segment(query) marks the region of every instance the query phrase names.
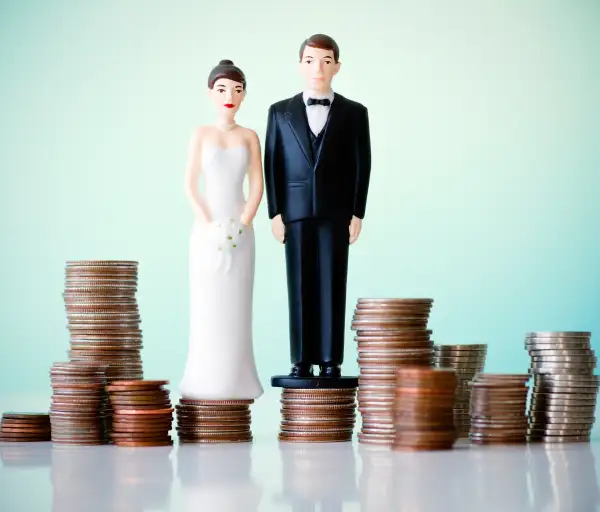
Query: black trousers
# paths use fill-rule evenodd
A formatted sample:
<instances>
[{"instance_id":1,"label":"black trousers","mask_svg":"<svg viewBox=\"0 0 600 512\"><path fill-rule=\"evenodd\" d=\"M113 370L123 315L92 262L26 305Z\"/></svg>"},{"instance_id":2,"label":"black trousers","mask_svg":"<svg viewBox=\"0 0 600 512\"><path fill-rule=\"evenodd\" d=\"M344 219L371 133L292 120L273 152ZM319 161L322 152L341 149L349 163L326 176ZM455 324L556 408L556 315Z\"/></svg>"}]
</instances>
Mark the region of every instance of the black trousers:
<instances>
[{"instance_id":1,"label":"black trousers","mask_svg":"<svg viewBox=\"0 0 600 512\"><path fill-rule=\"evenodd\" d=\"M343 360L345 324L346 293L349 245L349 220L307 219L286 224L285 246L288 290L291 362L317 365L328 364L342 365Z\"/></svg>"}]
</instances>

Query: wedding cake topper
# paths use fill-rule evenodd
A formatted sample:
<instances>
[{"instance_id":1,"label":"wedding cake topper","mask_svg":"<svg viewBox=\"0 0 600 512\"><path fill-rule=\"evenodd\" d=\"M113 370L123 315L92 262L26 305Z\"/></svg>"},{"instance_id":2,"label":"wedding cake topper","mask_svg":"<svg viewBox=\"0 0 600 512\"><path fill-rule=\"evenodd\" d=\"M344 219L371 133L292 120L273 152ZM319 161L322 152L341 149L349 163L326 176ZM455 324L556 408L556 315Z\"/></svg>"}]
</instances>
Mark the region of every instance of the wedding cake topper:
<instances>
[{"instance_id":1,"label":"wedding cake topper","mask_svg":"<svg viewBox=\"0 0 600 512\"><path fill-rule=\"evenodd\" d=\"M256 131L237 125L235 116L246 95L247 86L245 74L229 60L222 60L210 73L208 79L208 94L217 109L216 123L195 128L189 143L185 183L185 190L195 217L190 236L189 258L190 310L190 327L188 353L184 373L179 389L182 397L187 399L232 400L254 399L262 395L263 389L257 374L253 348L253 294L255 263L255 241L252 223L262 198L264 190L260 143ZM198 192L199 177L204 177L204 196ZM248 198L244 197L243 186L247 176L249 184Z\"/></svg>"},{"instance_id":2,"label":"wedding cake topper","mask_svg":"<svg viewBox=\"0 0 600 512\"><path fill-rule=\"evenodd\" d=\"M264 162L267 199L273 234L285 247L289 308L290 346L292 367L289 375L272 378L272 385L285 387L342 386L341 369L344 347L346 292L349 246L358 239L365 214L371 167L371 156L368 112L366 107L332 90L332 80L341 68L339 48L335 40L325 34L315 34L302 43L299 52L299 70L305 82L304 91L271 105L268 114ZM319 379L315 378L313 366L320 366ZM356 384L356 378L348 378L348 386Z\"/></svg>"}]
</instances>

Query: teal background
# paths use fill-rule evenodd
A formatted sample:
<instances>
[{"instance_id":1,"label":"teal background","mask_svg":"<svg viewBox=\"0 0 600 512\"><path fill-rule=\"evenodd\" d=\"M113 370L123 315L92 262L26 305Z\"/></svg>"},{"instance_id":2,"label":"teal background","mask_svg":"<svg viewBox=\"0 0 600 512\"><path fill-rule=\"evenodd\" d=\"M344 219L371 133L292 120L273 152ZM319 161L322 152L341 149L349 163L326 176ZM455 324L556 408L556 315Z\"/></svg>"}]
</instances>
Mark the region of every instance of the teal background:
<instances>
[{"instance_id":1,"label":"teal background","mask_svg":"<svg viewBox=\"0 0 600 512\"><path fill-rule=\"evenodd\" d=\"M296 57L301 41L314 32L330 33L340 44L342 67L334 82L335 90L368 106L371 120L373 167L367 214L359 241L352 247L348 292L348 324L357 297L432 297L435 301L430 324L437 343L489 343L487 371L525 372L529 363L522 338L530 330L600 330L599 202L600 128L600 3L593 1L460 1L287 2L110 1L100 2L3 2L0 11L0 206L2 225L0 280L0 409L46 409L50 394L48 370L55 361L65 360L69 344L62 298L64 262L73 259L134 259L140 261L139 303L143 321L145 374L149 378L168 378L175 394L187 351L188 313L187 253L192 214L182 190L188 137L195 126L214 121L214 108L206 96L206 76L219 59L230 58L246 72L250 87L237 121L256 130L263 142L268 105L302 90ZM254 407L255 432L273 436L279 424L278 392L268 388L270 375L289 370L286 282L283 249L272 237L264 200L255 222L257 253L254 336L259 372L267 393ZM348 329L344 373L358 372L352 332Z\"/></svg>"}]
</instances>

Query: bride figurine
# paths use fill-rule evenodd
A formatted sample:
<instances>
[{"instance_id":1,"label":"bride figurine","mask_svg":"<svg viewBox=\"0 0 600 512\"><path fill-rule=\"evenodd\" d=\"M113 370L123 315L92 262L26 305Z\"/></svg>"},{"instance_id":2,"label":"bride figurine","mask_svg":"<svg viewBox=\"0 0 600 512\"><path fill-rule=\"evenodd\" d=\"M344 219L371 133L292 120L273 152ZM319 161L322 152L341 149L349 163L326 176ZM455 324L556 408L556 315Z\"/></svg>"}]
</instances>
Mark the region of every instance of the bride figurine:
<instances>
[{"instance_id":1,"label":"bride figurine","mask_svg":"<svg viewBox=\"0 0 600 512\"><path fill-rule=\"evenodd\" d=\"M236 124L235 116L246 94L246 79L244 73L229 60L222 60L211 72L208 78L208 94L217 107L217 122L213 125L201 126L194 130L189 144L185 183L186 194L196 215L190 236L189 258L190 318L189 346L184 373L179 389L182 399L231 400L255 399L262 395L263 388L258 377L253 348L253 294L255 259L255 241L252 223L262 198L264 187L260 143L256 132ZM198 193L198 182L201 175L204 179L204 195ZM246 175L249 183L248 199L243 193Z\"/></svg>"}]
</instances>

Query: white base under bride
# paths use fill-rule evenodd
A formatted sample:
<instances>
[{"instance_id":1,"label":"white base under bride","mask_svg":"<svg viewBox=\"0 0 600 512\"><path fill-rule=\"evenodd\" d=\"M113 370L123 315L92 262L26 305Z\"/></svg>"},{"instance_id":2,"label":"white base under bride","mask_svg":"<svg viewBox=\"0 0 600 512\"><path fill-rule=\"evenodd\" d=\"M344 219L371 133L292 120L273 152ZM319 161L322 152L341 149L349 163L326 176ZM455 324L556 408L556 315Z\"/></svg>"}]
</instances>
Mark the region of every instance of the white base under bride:
<instances>
[{"instance_id":1,"label":"white base under bride","mask_svg":"<svg viewBox=\"0 0 600 512\"><path fill-rule=\"evenodd\" d=\"M251 226L244 228L239 222L245 203L243 187L249 159L249 150L245 145L224 148L211 146L202 151L202 166L205 184L205 199L213 220L211 224L195 223L190 234L189 261L190 307L190 328L188 354L183 377L178 390L183 398L220 400L255 399L264 393L258 377L253 348L253 295L255 260L255 246L254 233Z\"/></svg>"}]
</instances>

